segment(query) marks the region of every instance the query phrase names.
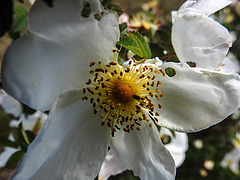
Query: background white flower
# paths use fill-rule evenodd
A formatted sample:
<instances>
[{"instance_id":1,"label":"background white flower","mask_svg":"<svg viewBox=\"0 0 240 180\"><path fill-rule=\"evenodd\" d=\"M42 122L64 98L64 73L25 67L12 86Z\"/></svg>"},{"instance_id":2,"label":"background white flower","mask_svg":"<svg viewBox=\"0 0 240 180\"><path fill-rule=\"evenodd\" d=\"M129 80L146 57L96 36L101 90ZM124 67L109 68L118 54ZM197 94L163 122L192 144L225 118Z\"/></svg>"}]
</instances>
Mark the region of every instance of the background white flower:
<instances>
[{"instance_id":1,"label":"background white flower","mask_svg":"<svg viewBox=\"0 0 240 180\"><path fill-rule=\"evenodd\" d=\"M228 167L235 173L239 175L240 175L240 170L239 166L240 160L240 133L236 133L236 135L233 139L234 150L233 148L230 152L226 153L222 161L221 160L221 165L224 167Z\"/></svg>"},{"instance_id":2,"label":"background white flower","mask_svg":"<svg viewBox=\"0 0 240 180\"><path fill-rule=\"evenodd\" d=\"M175 51L178 57L181 62L196 62L196 67L209 69L212 70L216 70L219 65L223 60L232 44L230 35L227 29L217 22L208 16L223 8L231 3L231 0L188 0L181 6L177 12L172 13L173 24L172 29L172 43Z\"/></svg>"}]
</instances>

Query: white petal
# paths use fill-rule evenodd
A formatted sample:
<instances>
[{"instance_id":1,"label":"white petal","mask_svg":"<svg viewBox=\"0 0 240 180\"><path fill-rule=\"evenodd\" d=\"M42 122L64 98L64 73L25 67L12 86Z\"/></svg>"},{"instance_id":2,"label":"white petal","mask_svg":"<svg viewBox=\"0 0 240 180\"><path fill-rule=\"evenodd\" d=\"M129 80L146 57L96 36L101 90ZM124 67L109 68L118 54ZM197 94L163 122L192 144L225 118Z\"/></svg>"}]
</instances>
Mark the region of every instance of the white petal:
<instances>
[{"instance_id":1,"label":"white petal","mask_svg":"<svg viewBox=\"0 0 240 180\"><path fill-rule=\"evenodd\" d=\"M19 102L15 99L10 96L5 92L2 90L0 90L0 104L4 111L7 113L11 114L15 117L21 116L20 115L22 111L22 107L20 103L21 102Z\"/></svg>"},{"instance_id":2,"label":"white petal","mask_svg":"<svg viewBox=\"0 0 240 180\"><path fill-rule=\"evenodd\" d=\"M239 62L233 54L230 53L226 56L228 57L223 58L225 59L223 60L221 65L217 70L224 73L236 73L240 72L240 66Z\"/></svg>"},{"instance_id":3,"label":"white petal","mask_svg":"<svg viewBox=\"0 0 240 180\"><path fill-rule=\"evenodd\" d=\"M227 29L217 22L210 18L206 16L200 11L193 9L188 8L177 12L175 15L175 19L174 23L172 27L172 43L175 51L178 57L181 62L186 62L190 61L195 62L197 67L215 70L224 58L232 44L230 35Z\"/></svg>"},{"instance_id":4,"label":"white petal","mask_svg":"<svg viewBox=\"0 0 240 180\"><path fill-rule=\"evenodd\" d=\"M37 1L33 6L30 12L29 19L29 27L30 31L14 42L7 51L4 58L2 70L3 78L3 87L12 96L33 108L43 110L49 109L58 95L66 91L82 87L89 78L89 62L94 61L100 61L105 62L113 59L113 55L112 50L115 46L115 44L119 37L118 23L116 18L113 14L105 13L99 22L93 16L99 9L98 1L91 0L90 3L92 10L90 17L86 18L80 16L83 5L83 1L75 0L71 1L59 0L54 2L54 7L48 7L44 1Z\"/></svg>"},{"instance_id":5,"label":"white petal","mask_svg":"<svg viewBox=\"0 0 240 180\"><path fill-rule=\"evenodd\" d=\"M187 151L188 147L188 137L186 133L184 133L174 132L175 136L174 137L170 130L167 129L162 127L160 133L160 135L169 135L171 138L171 142L167 144L165 144L165 146L172 156L175 162L176 167L177 167L181 166L185 159L185 152Z\"/></svg>"},{"instance_id":6,"label":"white petal","mask_svg":"<svg viewBox=\"0 0 240 180\"><path fill-rule=\"evenodd\" d=\"M200 130L206 128L223 120L237 109L240 105L240 78L238 74L222 74L217 72L191 68L187 65L183 63L166 63L161 66L163 69L170 68L174 69L176 73L174 77L160 76L155 80L160 80L163 84L158 88L163 92L163 97L159 100L153 99L153 102L157 107L160 102L163 108L158 109L160 116L156 116L159 124L173 130L184 132L191 132Z\"/></svg>"},{"instance_id":7,"label":"white petal","mask_svg":"<svg viewBox=\"0 0 240 180\"><path fill-rule=\"evenodd\" d=\"M114 153L112 150L109 150L105 159L103 163L100 171L98 177L99 180L106 180L112 175L116 175L123 172L123 171L127 170L126 168Z\"/></svg>"},{"instance_id":8,"label":"white petal","mask_svg":"<svg viewBox=\"0 0 240 180\"><path fill-rule=\"evenodd\" d=\"M212 14L221 9L222 9L232 3L232 0L187 0L179 9L179 10L181 9L188 8L192 8L197 9L202 11L208 16Z\"/></svg>"},{"instance_id":9,"label":"white petal","mask_svg":"<svg viewBox=\"0 0 240 180\"><path fill-rule=\"evenodd\" d=\"M100 118L98 119L92 112L91 103L81 100L81 93L77 91L69 91L69 92L62 94L58 99L53 109L50 113L49 117L44 124L36 138L30 146L26 155L20 165L13 179L15 180L32 179L36 180L41 179L49 179L53 180L62 179L76 179L91 180L96 177L100 169L102 163L105 157L109 140L109 128L100 125Z\"/></svg>"},{"instance_id":10,"label":"white petal","mask_svg":"<svg viewBox=\"0 0 240 180\"><path fill-rule=\"evenodd\" d=\"M178 153L172 152L171 154L175 162L176 167L178 168L184 163L186 156L186 154L184 153Z\"/></svg>"},{"instance_id":11,"label":"white petal","mask_svg":"<svg viewBox=\"0 0 240 180\"><path fill-rule=\"evenodd\" d=\"M139 176L143 180L158 180L156 179L169 180L174 179L175 169L175 165L173 160L169 152L165 148L160 139L159 133L154 125L151 129L146 123L142 123L140 131L135 130L129 133L121 131L117 131L115 135L111 140L111 146L116 154L126 167L134 172L134 175Z\"/></svg>"}]
</instances>

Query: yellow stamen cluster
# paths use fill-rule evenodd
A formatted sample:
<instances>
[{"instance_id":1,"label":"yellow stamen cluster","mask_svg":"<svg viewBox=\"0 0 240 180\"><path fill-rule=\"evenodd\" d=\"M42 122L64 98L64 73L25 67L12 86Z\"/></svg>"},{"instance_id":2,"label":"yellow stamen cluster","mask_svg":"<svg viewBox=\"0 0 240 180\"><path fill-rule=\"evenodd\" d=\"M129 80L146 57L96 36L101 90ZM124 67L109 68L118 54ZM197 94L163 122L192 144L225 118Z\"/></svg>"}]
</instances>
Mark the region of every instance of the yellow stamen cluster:
<instances>
[{"instance_id":1,"label":"yellow stamen cluster","mask_svg":"<svg viewBox=\"0 0 240 180\"><path fill-rule=\"evenodd\" d=\"M94 76L85 83L89 86L83 89L83 93L87 95L82 98L84 100L89 100L93 107L93 113L96 114L100 112L100 117L102 120L102 125L106 124L111 128L113 137L116 129L120 130L122 127L125 132L129 132L135 128L139 131L141 124L138 122L145 121L151 128L152 124L147 118L142 109L148 110L150 116L159 116L158 112L154 113L155 106L152 103L151 98L155 98L159 100L163 95L158 88L161 83L160 81L154 81L155 78L161 74L164 75L166 74L161 70L155 70L146 66L137 68L136 64L131 65L131 61L125 69L116 62L110 62L106 65L104 65L100 62L96 63L91 61L90 66L92 69L89 73ZM157 108L161 109L161 105L158 104Z\"/></svg>"}]
</instances>

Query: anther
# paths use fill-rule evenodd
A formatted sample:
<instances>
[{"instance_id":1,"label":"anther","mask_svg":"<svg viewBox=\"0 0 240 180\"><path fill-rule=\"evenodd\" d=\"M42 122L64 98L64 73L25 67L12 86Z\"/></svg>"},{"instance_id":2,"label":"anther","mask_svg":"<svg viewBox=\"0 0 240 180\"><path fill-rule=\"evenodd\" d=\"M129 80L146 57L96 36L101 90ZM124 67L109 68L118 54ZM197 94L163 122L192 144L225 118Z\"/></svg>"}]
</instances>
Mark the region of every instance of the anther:
<instances>
[{"instance_id":1,"label":"anther","mask_svg":"<svg viewBox=\"0 0 240 180\"><path fill-rule=\"evenodd\" d=\"M163 76L165 76L165 72L161 69L159 71L161 72Z\"/></svg>"},{"instance_id":2,"label":"anther","mask_svg":"<svg viewBox=\"0 0 240 180\"><path fill-rule=\"evenodd\" d=\"M100 98L97 98L97 103L101 102L100 101Z\"/></svg>"},{"instance_id":3,"label":"anther","mask_svg":"<svg viewBox=\"0 0 240 180\"><path fill-rule=\"evenodd\" d=\"M127 73L131 72L130 71L130 68L126 68L125 71Z\"/></svg>"},{"instance_id":4,"label":"anther","mask_svg":"<svg viewBox=\"0 0 240 180\"><path fill-rule=\"evenodd\" d=\"M115 53L115 52L117 53L121 52L119 50L115 49L111 50Z\"/></svg>"},{"instance_id":5,"label":"anther","mask_svg":"<svg viewBox=\"0 0 240 180\"><path fill-rule=\"evenodd\" d=\"M158 86L159 85L163 84L159 81L157 81L157 88Z\"/></svg>"},{"instance_id":6,"label":"anther","mask_svg":"<svg viewBox=\"0 0 240 180\"><path fill-rule=\"evenodd\" d=\"M114 110L115 109L115 105L113 104L111 104L110 107L111 110Z\"/></svg>"},{"instance_id":7,"label":"anther","mask_svg":"<svg viewBox=\"0 0 240 180\"><path fill-rule=\"evenodd\" d=\"M106 113L108 113L108 111L106 107L104 109L105 114Z\"/></svg>"},{"instance_id":8,"label":"anther","mask_svg":"<svg viewBox=\"0 0 240 180\"><path fill-rule=\"evenodd\" d=\"M86 82L87 85L91 84L91 79L88 79L88 82Z\"/></svg>"},{"instance_id":9,"label":"anther","mask_svg":"<svg viewBox=\"0 0 240 180\"><path fill-rule=\"evenodd\" d=\"M94 70L96 71L94 72L100 72L104 73L104 70L102 68L98 68Z\"/></svg>"},{"instance_id":10,"label":"anther","mask_svg":"<svg viewBox=\"0 0 240 180\"><path fill-rule=\"evenodd\" d=\"M162 92L158 89L155 89L156 92L160 93Z\"/></svg>"},{"instance_id":11,"label":"anther","mask_svg":"<svg viewBox=\"0 0 240 180\"><path fill-rule=\"evenodd\" d=\"M117 63L115 62L109 62L109 65L117 65Z\"/></svg>"},{"instance_id":12,"label":"anther","mask_svg":"<svg viewBox=\"0 0 240 180\"><path fill-rule=\"evenodd\" d=\"M87 100L89 99L85 96L81 99L83 100Z\"/></svg>"},{"instance_id":13,"label":"anther","mask_svg":"<svg viewBox=\"0 0 240 180\"><path fill-rule=\"evenodd\" d=\"M137 95L133 95L133 98L137 100L138 100L142 99Z\"/></svg>"},{"instance_id":14,"label":"anther","mask_svg":"<svg viewBox=\"0 0 240 180\"><path fill-rule=\"evenodd\" d=\"M91 66L95 65L95 62L90 62L90 65L88 66L93 67Z\"/></svg>"},{"instance_id":15,"label":"anther","mask_svg":"<svg viewBox=\"0 0 240 180\"><path fill-rule=\"evenodd\" d=\"M109 95L108 91L106 90L105 92L107 96Z\"/></svg>"}]
</instances>

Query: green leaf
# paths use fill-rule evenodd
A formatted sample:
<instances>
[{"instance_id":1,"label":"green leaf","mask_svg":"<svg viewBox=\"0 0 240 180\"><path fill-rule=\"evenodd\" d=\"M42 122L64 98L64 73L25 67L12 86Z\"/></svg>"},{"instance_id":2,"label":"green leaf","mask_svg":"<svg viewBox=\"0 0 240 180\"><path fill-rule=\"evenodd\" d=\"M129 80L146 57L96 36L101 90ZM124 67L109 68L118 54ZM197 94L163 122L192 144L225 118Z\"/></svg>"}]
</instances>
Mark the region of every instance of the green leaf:
<instances>
[{"instance_id":1,"label":"green leaf","mask_svg":"<svg viewBox=\"0 0 240 180\"><path fill-rule=\"evenodd\" d=\"M7 164L6 165L7 168L15 168L16 167L18 163L21 159L25 153L24 151L20 150L18 151L13 154L12 155L8 160Z\"/></svg>"},{"instance_id":2,"label":"green leaf","mask_svg":"<svg viewBox=\"0 0 240 180\"><path fill-rule=\"evenodd\" d=\"M137 38L138 36L140 47L143 53L143 58L150 59L151 57L151 51L143 36L139 33L137 32L132 32L132 35L136 36Z\"/></svg>"},{"instance_id":3,"label":"green leaf","mask_svg":"<svg viewBox=\"0 0 240 180\"><path fill-rule=\"evenodd\" d=\"M129 36L125 36L121 38L120 41L116 42L121 45L127 49L132 51L134 53L141 57L143 57L143 54L139 46L138 41L138 40L133 37Z\"/></svg>"},{"instance_id":4,"label":"green leaf","mask_svg":"<svg viewBox=\"0 0 240 180\"><path fill-rule=\"evenodd\" d=\"M132 51L134 53L141 58L146 59L150 59L151 57L151 52L149 47L142 35L136 32L128 32L127 35L121 38L120 41L116 42L120 45L121 45L127 49Z\"/></svg>"},{"instance_id":5,"label":"green leaf","mask_svg":"<svg viewBox=\"0 0 240 180\"><path fill-rule=\"evenodd\" d=\"M16 4L14 6L14 16L13 31L14 32L20 31L26 28L27 27L27 23L28 11L23 7Z\"/></svg>"},{"instance_id":6,"label":"green leaf","mask_svg":"<svg viewBox=\"0 0 240 180\"><path fill-rule=\"evenodd\" d=\"M7 139L0 139L0 146L7 147L17 148L18 147L17 143Z\"/></svg>"}]
</instances>

